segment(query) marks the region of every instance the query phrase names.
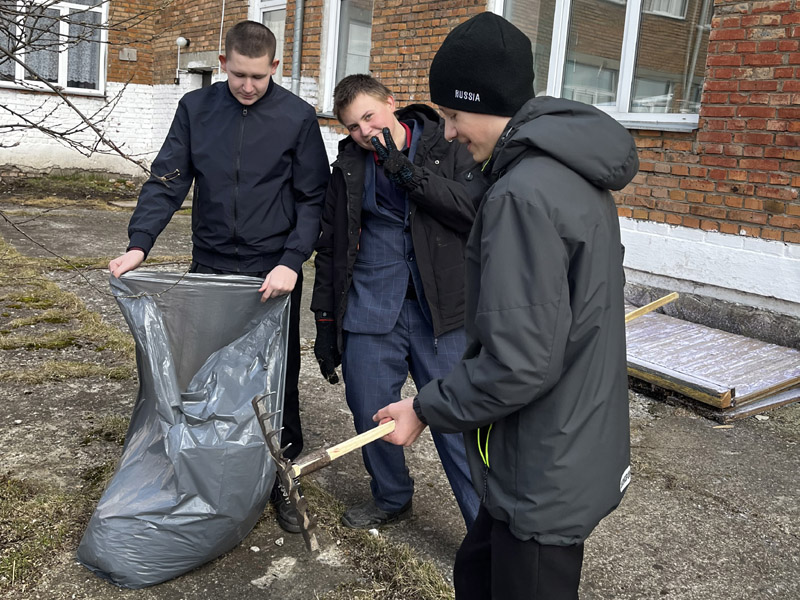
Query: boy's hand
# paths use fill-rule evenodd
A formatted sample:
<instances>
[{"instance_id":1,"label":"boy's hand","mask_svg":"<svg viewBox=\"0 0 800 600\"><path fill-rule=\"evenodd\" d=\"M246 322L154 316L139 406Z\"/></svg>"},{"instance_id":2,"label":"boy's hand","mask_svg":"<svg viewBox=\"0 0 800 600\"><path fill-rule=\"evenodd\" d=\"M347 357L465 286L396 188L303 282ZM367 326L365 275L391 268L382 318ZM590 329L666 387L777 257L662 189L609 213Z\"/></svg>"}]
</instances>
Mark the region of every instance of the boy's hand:
<instances>
[{"instance_id":1,"label":"boy's hand","mask_svg":"<svg viewBox=\"0 0 800 600\"><path fill-rule=\"evenodd\" d=\"M123 274L140 266L144 260L145 256L144 251L137 249L132 249L124 254L110 261L109 266L109 270L113 276L118 278Z\"/></svg>"},{"instance_id":2,"label":"boy's hand","mask_svg":"<svg viewBox=\"0 0 800 600\"><path fill-rule=\"evenodd\" d=\"M258 291L263 293L260 301L265 302L270 298L277 297L291 293L296 285L297 279L297 273L290 268L283 265L278 265L268 274Z\"/></svg>"},{"instance_id":3,"label":"boy's hand","mask_svg":"<svg viewBox=\"0 0 800 600\"><path fill-rule=\"evenodd\" d=\"M425 428L427 426L419 420L413 407L413 398L409 397L397 402L391 404L379 410L373 417L373 421L378 422L381 424L389 420L394 420L396 424L395 430L390 434L381 439L394 444L404 446L410 446L419 436Z\"/></svg>"},{"instance_id":4,"label":"boy's hand","mask_svg":"<svg viewBox=\"0 0 800 600\"><path fill-rule=\"evenodd\" d=\"M388 179L393 183L402 187L409 185L412 181L415 168L416 168L404 153L398 150L391 135L389 128L383 128L382 132L386 146L383 146L376 136L371 137L371 142L374 147L379 159L379 164L382 164L385 173Z\"/></svg>"}]
</instances>

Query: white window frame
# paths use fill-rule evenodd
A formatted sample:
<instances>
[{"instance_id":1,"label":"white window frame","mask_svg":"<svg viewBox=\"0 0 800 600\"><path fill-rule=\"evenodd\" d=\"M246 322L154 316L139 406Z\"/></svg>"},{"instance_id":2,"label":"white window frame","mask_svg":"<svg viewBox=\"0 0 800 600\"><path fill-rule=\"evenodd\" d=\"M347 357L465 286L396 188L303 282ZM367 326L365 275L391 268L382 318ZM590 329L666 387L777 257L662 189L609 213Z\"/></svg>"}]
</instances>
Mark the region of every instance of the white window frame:
<instances>
[{"instance_id":1,"label":"white window frame","mask_svg":"<svg viewBox=\"0 0 800 600\"><path fill-rule=\"evenodd\" d=\"M635 113L627 111L630 101L635 70L640 18L643 0L628 0L626 4L626 13L619 69L617 96L615 106L597 106L629 129L646 129L666 131L691 131L698 127L699 117L698 113ZM560 98L564 75L571 8L571 0L556 0L546 95ZM493 0L488 3L488 9L502 16L506 0Z\"/></svg>"},{"instance_id":2,"label":"white window frame","mask_svg":"<svg viewBox=\"0 0 800 600\"><path fill-rule=\"evenodd\" d=\"M328 20L326 29L325 52L322 69L323 85L323 95L321 101L321 110L324 115L332 116L333 110L333 94L336 84L336 74L338 69L339 39L339 30L341 23L341 0L328 0L326 3L328 7ZM374 15L375 4L373 0L373 17Z\"/></svg>"},{"instance_id":3,"label":"white window frame","mask_svg":"<svg viewBox=\"0 0 800 600\"><path fill-rule=\"evenodd\" d=\"M98 0L96 5L77 4L68 1L34 0L35 4L44 5L49 10L58 10L61 14L62 18L59 22L59 37L63 40L69 37L69 23L62 17L69 14L70 9L100 13L100 31L98 69L98 89L76 88L67 86L68 68L68 48L59 49L58 64L58 81L50 84L60 91L73 95L101 96L105 95L106 83L108 6L109 0ZM14 81L0 80L0 87L7 88L52 92L51 87L44 82L24 79L26 70L21 64L15 63ZM18 57L24 62L25 54L24 49ZM22 24L18 21L17 25L18 31Z\"/></svg>"},{"instance_id":4,"label":"white window frame","mask_svg":"<svg viewBox=\"0 0 800 600\"><path fill-rule=\"evenodd\" d=\"M248 19L255 21L259 23L263 23L264 13L279 10L287 10L288 16L288 4L287 0L257 0L249 2L248 11ZM291 68L291 57L287 62L285 56L286 40L284 28L284 45L282 49L282 54L279 60L281 61L278 67L277 73L279 75L277 83L287 88L291 82L291 73L288 78L283 76L284 70L288 63Z\"/></svg>"}]
</instances>

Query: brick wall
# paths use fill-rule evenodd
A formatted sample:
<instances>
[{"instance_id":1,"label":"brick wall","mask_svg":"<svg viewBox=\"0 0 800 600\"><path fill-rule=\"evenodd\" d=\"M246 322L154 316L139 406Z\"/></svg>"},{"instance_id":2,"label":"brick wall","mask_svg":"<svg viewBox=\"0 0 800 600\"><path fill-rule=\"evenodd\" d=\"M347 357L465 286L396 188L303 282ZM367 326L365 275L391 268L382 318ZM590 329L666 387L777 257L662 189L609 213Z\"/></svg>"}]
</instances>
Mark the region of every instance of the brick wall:
<instances>
[{"instance_id":1,"label":"brick wall","mask_svg":"<svg viewBox=\"0 0 800 600\"><path fill-rule=\"evenodd\" d=\"M486 0L456 0L416 2L412 0L375 0L373 7L372 34L372 50L370 60L370 71L394 92L401 106L413 102L429 102L427 75L431 60L439 46L451 29L474 14L486 10ZM301 68L303 76L319 78L321 69L321 56L325 37L323 31L325 6L322 0L310 0L304 4L304 26ZM290 78L295 2L289 0L287 10L286 39L284 61L284 76Z\"/></svg>"},{"instance_id":2,"label":"brick wall","mask_svg":"<svg viewBox=\"0 0 800 600\"><path fill-rule=\"evenodd\" d=\"M152 44L154 56L153 84L167 84L173 81L177 64L177 47L175 43L177 37L182 36L190 40L190 45L181 52L218 52L219 46L220 22L222 15L222 2L198 2L194 0L176 0L154 16L153 25L156 36ZM228 0L225 5L223 37L223 54L224 52L224 36L228 29L236 23L247 18L248 4L246 0Z\"/></svg>"},{"instance_id":3,"label":"brick wall","mask_svg":"<svg viewBox=\"0 0 800 600\"><path fill-rule=\"evenodd\" d=\"M797 0L766 1L745 3L716 0L708 53L699 129L689 134L641 131L635 133L640 151L641 171L633 183L617 196L619 214L624 217L792 243L800 243L800 87L800 12Z\"/></svg>"},{"instance_id":4,"label":"brick wall","mask_svg":"<svg viewBox=\"0 0 800 600\"><path fill-rule=\"evenodd\" d=\"M153 84L153 53L151 43L154 31L151 13L156 7L154 0L139 1L135 0L115 0L109 4L108 56L107 63L107 81L111 83ZM129 51L135 49L136 59L132 60ZM122 60L125 56L130 60Z\"/></svg>"}]
</instances>

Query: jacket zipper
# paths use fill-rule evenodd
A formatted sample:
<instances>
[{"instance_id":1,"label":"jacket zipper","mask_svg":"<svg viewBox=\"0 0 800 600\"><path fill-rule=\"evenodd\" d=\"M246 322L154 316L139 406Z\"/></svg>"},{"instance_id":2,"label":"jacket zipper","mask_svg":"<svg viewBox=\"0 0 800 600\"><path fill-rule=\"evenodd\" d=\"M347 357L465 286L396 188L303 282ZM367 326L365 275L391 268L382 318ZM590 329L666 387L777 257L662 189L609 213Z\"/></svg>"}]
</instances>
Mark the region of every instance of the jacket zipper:
<instances>
[{"instance_id":1,"label":"jacket zipper","mask_svg":"<svg viewBox=\"0 0 800 600\"><path fill-rule=\"evenodd\" d=\"M477 428L477 442L479 454L484 464L483 477L483 487L482 502L486 501L488 494L488 475L490 467L489 458L489 439L493 426L493 422L489 426L486 432L484 443L481 445L481 428Z\"/></svg>"},{"instance_id":2,"label":"jacket zipper","mask_svg":"<svg viewBox=\"0 0 800 600\"><path fill-rule=\"evenodd\" d=\"M234 219L233 236L235 245L234 252L237 258L236 271L240 270L238 259L238 206L241 160L241 154L242 150L245 125L245 119L247 115L247 108L243 108L240 129L239 142L236 155L235 166L235 186L234 191L233 214Z\"/></svg>"}]
</instances>

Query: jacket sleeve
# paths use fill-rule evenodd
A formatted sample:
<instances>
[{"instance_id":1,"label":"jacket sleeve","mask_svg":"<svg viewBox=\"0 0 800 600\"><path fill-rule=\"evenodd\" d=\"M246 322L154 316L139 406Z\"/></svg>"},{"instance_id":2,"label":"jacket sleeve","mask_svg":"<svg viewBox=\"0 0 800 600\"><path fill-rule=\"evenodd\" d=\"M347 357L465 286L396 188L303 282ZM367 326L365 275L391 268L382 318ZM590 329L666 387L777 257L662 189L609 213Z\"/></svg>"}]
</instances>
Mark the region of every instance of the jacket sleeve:
<instances>
[{"instance_id":1,"label":"jacket sleeve","mask_svg":"<svg viewBox=\"0 0 800 600\"><path fill-rule=\"evenodd\" d=\"M190 147L190 130L186 103L181 99L166 139L151 167L151 175L142 187L136 207L129 223L128 232L130 242L128 247L140 247L145 253L145 257L150 252L158 236L169 222L175 212L180 208L190 189L194 176Z\"/></svg>"},{"instance_id":2,"label":"jacket sleeve","mask_svg":"<svg viewBox=\"0 0 800 600\"><path fill-rule=\"evenodd\" d=\"M292 166L296 216L296 224L294 230L288 236L284 246L284 253L279 263L299 272L303 264L311 255L320 230L320 216L323 205L325 192L330 175L327 156L316 116L312 114L305 122L298 138Z\"/></svg>"},{"instance_id":3,"label":"jacket sleeve","mask_svg":"<svg viewBox=\"0 0 800 600\"><path fill-rule=\"evenodd\" d=\"M310 308L315 313L319 311L334 312L335 302L333 285L334 271L334 231L336 220L336 208L339 204L339 197L346 192L340 169L334 169L325 196L325 200L321 218L321 231L316 245L314 286Z\"/></svg>"},{"instance_id":4,"label":"jacket sleeve","mask_svg":"<svg viewBox=\"0 0 800 600\"><path fill-rule=\"evenodd\" d=\"M425 211L442 224L460 233L469 233L475 217L475 211L487 186L479 167L472 158L465 146L456 141L448 142L442 136L440 144L447 144L448 150L444 160L453 162L453 171L451 177L436 173L427 166L421 167L414 178L414 186L409 192L409 196L416 204L419 209Z\"/></svg>"},{"instance_id":5,"label":"jacket sleeve","mask_svg":"<svg viewBox=\"0 0 800 600\"><path fill-rule=\"evenodd\" d=\"M487 200L481 209L480 263L480 289L477 300L475 320L470 332L470 343L462 360L446 378L432 381L419 392L420 409L431 427L446 432L464 432L495 422L543 396L559 379L565 359L565 348L571 324L568 277L568 256L564 245L550 218L537 202L519 200L508 194Z\"/></svg>"}]
</instances>

